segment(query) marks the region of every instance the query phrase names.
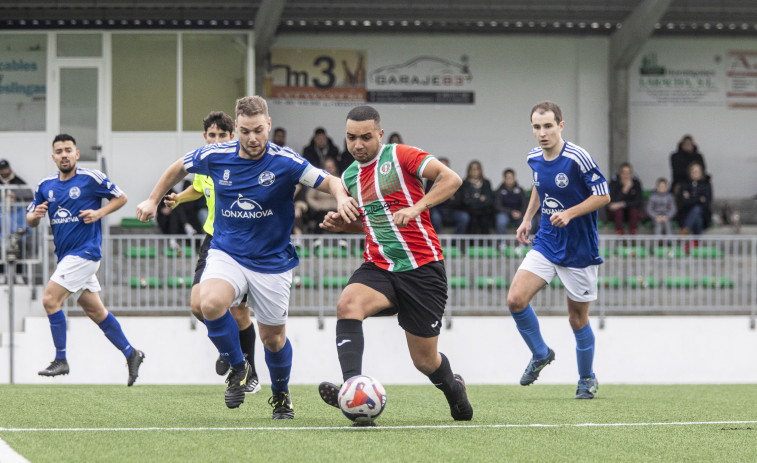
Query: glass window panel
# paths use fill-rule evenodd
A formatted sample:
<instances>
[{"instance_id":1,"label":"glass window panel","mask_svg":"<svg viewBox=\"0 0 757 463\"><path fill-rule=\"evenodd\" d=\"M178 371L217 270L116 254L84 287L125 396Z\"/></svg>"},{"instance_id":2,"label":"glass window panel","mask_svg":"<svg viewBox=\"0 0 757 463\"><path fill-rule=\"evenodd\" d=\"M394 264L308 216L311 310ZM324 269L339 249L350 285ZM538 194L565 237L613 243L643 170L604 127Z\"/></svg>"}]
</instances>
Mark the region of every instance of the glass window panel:
<instances>
[{"instance_id":1,"label":"glass window panel","mask_svg":"<svg viewBox=\"0 0 757 463\"><path fill-rule=\"evenodd\" d=\"M112 131L176 131L177 83L177 34L112 34Z\"/></svg>"},{"instance_id":2,"label":"glass window panel","mask_svg":"<svg viewBox=\"0 0 757 463\"><path fill-rule=\"evenodd\" d=\"M60 132L72 135L76 140L77 147L81 153L80 161L97 161L97 154L95 146L98 145L97 135L98 109L97 93L98 85L98 70L94 68L60 68Z\"/></svg>"},{"instance_id":3,"label":"glass window panel","mask_svg":"<svg viewBox=\"0 0 757 463\"><path fill-rule=\"evenodd\" d=\"M102 57L102 35L98 33L84 34L65 34L59 33L56 38L57 40L57 57Z\"/></svg>"},{"instance_id":4,"label":"glass window panel","mask_svg":"<svg viewBox=\"0 0 757 463\"><path fill-rule=\"evenodd\" d=\"M234 117L233 113L236 99L246 95L247 81L247 34L184 34L182 42L182 79L183 131L203 131L202 120L210 111L221 110Z\"/></svg>"},{"instance_id":5,"label":"glass window panel","mask_svg":"<svg viewBox=\"0 0 757 463\"><path fill-rule=\"evenodd\" d=\"M46 73L47 51L47 36L43 34L0 34L0 115L0 131L44 131L46 127Z\"/></svg>"}]
</instances>

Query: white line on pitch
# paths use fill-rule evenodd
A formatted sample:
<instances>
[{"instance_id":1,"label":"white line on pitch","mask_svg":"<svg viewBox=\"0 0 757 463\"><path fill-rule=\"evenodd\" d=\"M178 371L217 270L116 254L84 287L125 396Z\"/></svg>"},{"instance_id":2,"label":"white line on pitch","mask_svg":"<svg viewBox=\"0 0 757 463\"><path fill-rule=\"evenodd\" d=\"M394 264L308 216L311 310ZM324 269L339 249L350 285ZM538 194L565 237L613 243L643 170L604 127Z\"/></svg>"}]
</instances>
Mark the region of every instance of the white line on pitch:
<instances>
[{"instance_id":1,"label":"white line on pitch","mask_svg":"<svg viewBox=\"0 0 757 463\"><path fill-rule=\"evenodd\" d=\"M466 425L462 424L456 425L381 426L357 427L353 426L335 427L315 427L311 426L305 427L155 427L133 428L0 428L0 432L125 432L148 431L307 431L320 430L324 431L333 430L343 431L348 430L395 430L418 429L466 429L527 428L560 428L583 427L630 427L663 426L712 425L730 425L757 424L757 421L694 421L690 422L660 422L638 423L586 423L564 424L518 424Z\"/></svg>"}]
</instances>

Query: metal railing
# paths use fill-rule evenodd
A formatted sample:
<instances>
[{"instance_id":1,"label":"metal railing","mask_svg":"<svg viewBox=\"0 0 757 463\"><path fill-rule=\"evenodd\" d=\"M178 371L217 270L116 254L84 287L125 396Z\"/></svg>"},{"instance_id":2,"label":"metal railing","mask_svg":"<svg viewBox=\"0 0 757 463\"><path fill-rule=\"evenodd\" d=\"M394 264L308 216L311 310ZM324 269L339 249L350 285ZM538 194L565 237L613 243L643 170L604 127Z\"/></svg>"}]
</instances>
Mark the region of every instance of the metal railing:
<instances>
[{"instance_id":1,"label":"metal railing","mask_svg":"<svg viewBox=\"0 0 757 463\"><path fill-rule=\"evenodd\" d=\"M692 314L747 314L754 329L757 307L757 237L736 235L728 236L703 235L698 237L616 236L600 236L600 252L605 262L599 269L599 299L592 304L592 313L599 313L601 325L608 315ZM202 237L152 235L110 235L103 243L103 259L99 275L103 289L102 298L109 309L122 312L169 312L188 313L189 295L197 254ZM507 289L528 247L519 245L514 238L489 235L442 235L449 290L446 325L459 315L503 315L508 313L506 303ZM335 314L338 297L353 271L363 262L362 253L364 242L362 236L325 234L294 236L301 262L294 272L290 309L291 315L316 315L320 319ZM557 278L536 295L531 305L541 314L566 314L566 292ZM49 257L44 279L54 270L55 259ZM69 307L74 310L73 301L68 301Z\"/></svg>"}]
</instances>

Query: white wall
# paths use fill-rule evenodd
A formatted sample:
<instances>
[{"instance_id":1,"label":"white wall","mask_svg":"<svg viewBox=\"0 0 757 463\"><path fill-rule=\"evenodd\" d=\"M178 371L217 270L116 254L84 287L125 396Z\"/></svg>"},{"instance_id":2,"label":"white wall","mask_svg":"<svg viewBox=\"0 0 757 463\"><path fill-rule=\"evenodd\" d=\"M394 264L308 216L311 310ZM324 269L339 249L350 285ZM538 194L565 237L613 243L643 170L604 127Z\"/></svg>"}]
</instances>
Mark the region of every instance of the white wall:
<instances>
[{"instance_id":1,"label":"white wall","mask_svg":"<svg viewBox=\"0 0 757 463\"><path fill-rule=\"evenodd\" d=\"M595 371L601 384L732 383L757 383L757 331L750 330L748 317L670 317L613 317L606 319L606 329L599 330L597 319L592 319L596 340ZM15 378L16 383L70 384L74 383L125 384L127 375L124 357L106 339L98 327L86 318L68 318L68 358L72 374L54 379L38 377L37 373L55 357L47 317L28 317L25 322L25 332L16 333ZM146 353L138 384L217 384L222 394L223 380L213 373L216 354L203 325L192 331L188 314L184 317L118 317L123 329L132 344ZM509 316L501 317L455 317L452 329L442 331L438 348L448 356L455 371L461 373L469 384L516 384L531 356ZM287 332L294 349L292 384L316 384L323 380L340 381L341 376L335 345L335 318L327 318L324 330L317 330L317 320L312 317L296 317L289 320ZM427 378L415 370L408 355L403 331L397 325L396 318L375 318L363 323L366 341L363 372L375 376L386 384L427 384ZM540 317L541 328L546 341L556 352L556 361L543 371L539 384L571 384L566 394L570 395L577 380L575 341L566 317ZM0 383L9 382L8 334L3 332L0 350ZM261 344L257 340L256 365L263 384L270 384Z\"/></svg>"}]
</instances>

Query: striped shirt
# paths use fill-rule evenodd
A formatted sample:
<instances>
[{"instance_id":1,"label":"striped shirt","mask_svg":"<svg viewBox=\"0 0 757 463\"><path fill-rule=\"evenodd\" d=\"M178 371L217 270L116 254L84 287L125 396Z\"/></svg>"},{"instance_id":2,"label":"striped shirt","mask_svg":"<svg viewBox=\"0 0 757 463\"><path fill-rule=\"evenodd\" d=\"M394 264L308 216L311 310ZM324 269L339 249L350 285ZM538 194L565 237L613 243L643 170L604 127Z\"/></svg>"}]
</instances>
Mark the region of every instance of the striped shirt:
<instances>
[{"instance_id":1,"label":"striped shirt","mask_svg":"<svg viewBox=\"0 0 757 463\"><path fill-rule=\"evenodd\" d=\"M398 228L393 222L393 213L401 209L413 206L424 196L422 177L423 170L434 157L430 154L416 148L400 144L383 145L377 157L365 164L354 163L342 174L342 181L345 188L358 202L366 236L364 255L366 262L372 262L383 269L396 272L408 271L419 267L430 262L443 260L442 252L438 238L431 224L429 213L426 209L404 228Z\"/></svg>"}]
</instances>

